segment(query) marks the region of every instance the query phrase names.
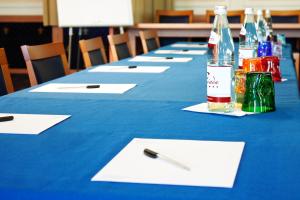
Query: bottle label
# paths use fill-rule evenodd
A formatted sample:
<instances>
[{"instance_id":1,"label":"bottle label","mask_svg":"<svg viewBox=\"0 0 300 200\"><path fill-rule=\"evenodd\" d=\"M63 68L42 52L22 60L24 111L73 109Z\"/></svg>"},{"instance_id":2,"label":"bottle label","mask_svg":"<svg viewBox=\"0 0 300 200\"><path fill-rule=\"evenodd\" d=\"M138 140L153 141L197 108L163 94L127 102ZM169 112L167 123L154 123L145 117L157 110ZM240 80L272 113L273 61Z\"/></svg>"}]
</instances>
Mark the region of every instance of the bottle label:
<instances>
[{"instance_id":1,"label":"bottle label","mask_svg":"<svg viewBox=\"0 0 300 200\"><path fill-rule=\"evenodd\" d=\"M243 66L243 59L251 58L255 57L255 49L253 48L241 48L240 46L239 51L239 66Z\"/></svg>"},{"instance_id":2,"label":"bottle label","mask_svg":"<svg viewBox=\"0 0 300 200\"><path fill-rule=\"evenodd\" d=\"M211 32L210 37L208 43L210 44L214 44L214 45L218 43L219 43L220 37L216 32L212 31Z\"/></svg>"},{"instance_id":3,"label":"bottle label","mask_svg":"<svg viewBox=\"0 0 300 200\"><path fill-rule=\"evenodd\" d=\"M230 103L231 101L231 97L232 77L232 66L207 66L207 96L208 102L223 103Z\"/></svg>"},{"instance_id":4,"label":"bottle label","mask_svg":"<svg viewBox=\"0 0 300 200\"><path fill-rule=\"evenodd\" d=\"M246 30L244 26L242 26L242 28L240 32L240 35L245 36L246 34Z\"/></svg>"}]
</instances>

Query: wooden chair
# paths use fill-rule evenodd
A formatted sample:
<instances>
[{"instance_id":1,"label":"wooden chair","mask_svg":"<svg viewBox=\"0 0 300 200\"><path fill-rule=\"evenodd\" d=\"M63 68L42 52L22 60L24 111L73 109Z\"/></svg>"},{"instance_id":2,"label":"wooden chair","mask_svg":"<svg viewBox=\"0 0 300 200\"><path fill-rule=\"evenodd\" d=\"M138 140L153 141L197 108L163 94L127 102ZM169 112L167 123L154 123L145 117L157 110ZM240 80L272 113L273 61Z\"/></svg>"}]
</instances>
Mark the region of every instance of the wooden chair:
<instances>
[{"instance_id":1,"label":"wooden chair","mask_svg":"<svg viewBox=\"0 0 300 200\"><path fill-rule=\"evenodd\" d=\"M274 23L300 23L300 10L271 10L270 12L273 24ZM300 39L296 38L287 38L287 42L291 44L293 47L293 51L296 52L300 52ZM297 66L298 66L296 62L295 64Z\"/></svg>"},{"instance_id":2,"label":"wooden chair","mask_svg":"<svg viewBox=\"0 0 300 200\"><path fill-rule=\"evenodd\" d=\"M161 23L192 23L193 21L193 10L157 10L156 13L156 22Z\"/></svg>"},{"instance_id":3,"label":"wooden chair","mask_svg":"<svg viewBox=\"0 0 300 200\"><path fill-rule=\"evenodd\" d=\"M21 46L22 53L26 63L28 73L31 86L39 84L61 77L70 73L69 66L67 60L63 43L49 43L40 45L33 46L29 46L25 45Z\"/></svg>"},{"instance_id":4,"label":"wooden chair","mask_svg":"<svg viewBox=\"0 0 300 200\"><path fill-rule=\"evenodd\" d=\"M160 47L160 44L159 39L157 33L157 31L151 30L145 30L143 31L139 31L139 34L141 39L143 50L145 54Z\"/></svg>"},{"instance_id":5,"label":"wooden chair","mask_svg":"<svg viewBox=\"0 0 300 200\"><path fill-rule=\"evenodd\" d=\"M192 23L193 21L193 10L157 10L156 13L156 22L161 23ZM168 45L174 43L182 41L191 41L191 38L160 38L160 42L162 46Z\"/></svg>"},{"instance_id":6,"label":"wooden chair","mask_svg":"<svg viewBox=\"0 0 300 200\"><path fill-rule=\"evenodd\" d=\"M112 61L116 61L127 58L132 56L132 55L130 47L128 33L123 33L125 34L108 35L109 46L110 46L112 57Z\"/></svg>"},{"instance_id":7,"label":"wooden chair","mask_svg":"<svg viewBox=\"0 0 300 200\"><path fill-rule=\"evenodd\" d=\"M84 62L86 68L97 65L105 64L107 63L107 59L105 51L105 47L104 47L102 38L100 37L97 37L93 38L85 40L80 40L79 43L80 49L82 53Z\"/></svg>"},{"instance_id":8,"label":"wooden chair","mask_svg":"<svg viewBox=\"0 0 300 200\"><path fill-rule=\"evenodd\" d=\"M295 62L295 68L296 74L298 81L299 87L300 85L300 76L299 78L300 74L300 53L293 53L293 58Z\"/></svg>"},{"instance_id":9,"label":"wooden chair","mask_svg":"<svg viewBox=\"0 0 300 200\"><path fill-rule=\"evenodd\" d=\"M270 12L271 14L273 24L274 23L300 23L300 10L271 10Z\"/></svg>"},{"instance_id":10,"label":"wooden chair","mask_svg":"<svg viewBox=\"0 0 300 200\"><path fill-rule=\"evenodd\" d=\"M244 21L244 10L229 10L228 12L227 10L227 14L228 22L231 23L243 23ZM209 23L213 23L215 15L213 10L206 10L206 22Z\"/></svg>"},{"instance_id":11,"label":"wooden chair","mask_svg":"<svg viewBox=\"0 0 300 200\"><path fill-rule=\"evenodd\" d=\"M6 55L4 48L0 48L0 96L5 95L9 93L15 92L14 91L12 80L10 74L9 68L8 67L8 63Z\"/></svg>"}]
</instances>

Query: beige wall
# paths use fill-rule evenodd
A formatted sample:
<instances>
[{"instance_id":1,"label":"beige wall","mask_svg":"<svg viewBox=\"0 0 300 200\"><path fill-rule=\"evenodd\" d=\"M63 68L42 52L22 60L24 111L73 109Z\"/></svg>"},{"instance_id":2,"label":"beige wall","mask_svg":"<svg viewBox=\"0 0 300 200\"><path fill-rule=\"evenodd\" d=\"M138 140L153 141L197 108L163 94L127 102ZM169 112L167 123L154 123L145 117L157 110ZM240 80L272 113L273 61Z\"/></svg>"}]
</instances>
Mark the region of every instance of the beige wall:
<instances>
[{"instance_id":1,"label":"beige wall","mask_svg":"<svg viewBox=\"0 0 300 200\"><path fill-rule=\"evenodd\" d=\"M155 11L159 9L173 9L173 0L132 0L133 6L134 15L134 19L136 23L141 22L153 22L155 17Z\"/></svg>"},{"instance_id":2,"label":"beige wall","mask_svg":"<svg viewBox=\"0 0 300 200\"><path fill-rule=\"evenodd\" d=\"M212 9L215 5L220 4L226 4L229 9L242 9L246 7L263 8L269 8L275 10L291 10L300 9L300 0L174 0L174 8L180 10L189 9L193 9L196 14L204 14L206 9ZM42 4L43 0L0 0L0 15L42 15L43 11ZM158 5L161 0L132 0L138 4L140 4L137 2L141 1L141 3L138 7L140 8L140 12L148 12L147 18L146 16L146 21L150 20L151 16L152 8L149 9L149 5L151 1L155 1ZM149 4L145 6L141 4ZM137 19L138 22L141 19Z\"/></svg>"},{"instance_id":3,"label":"beige wall","mask_svg":"<svg viewBox=\"0 0 300 200\"><path fill-rule=\"evenodd\" d=\"M274 10L294 10L299 9L300 11L300 0L174 0L174 5L175 9L183 10L188 9L186 10L193 9L196 15L197 14L204 14L206 10L210 10L214 8L215 5L227 5L229 10L230 9L244 9L245 7L262 8L264 9L267 8Z\"/></svg>"},{"instance_id":4,"label":"beige wall","mask_svg":"<svg viewBox=\"0 0 300 200\"><path fill-rule=\"evenodd\" d=\"M42 15L43 11L42 4L43 0L0 0L0 15Z\"/></svg>"}]
</instances>

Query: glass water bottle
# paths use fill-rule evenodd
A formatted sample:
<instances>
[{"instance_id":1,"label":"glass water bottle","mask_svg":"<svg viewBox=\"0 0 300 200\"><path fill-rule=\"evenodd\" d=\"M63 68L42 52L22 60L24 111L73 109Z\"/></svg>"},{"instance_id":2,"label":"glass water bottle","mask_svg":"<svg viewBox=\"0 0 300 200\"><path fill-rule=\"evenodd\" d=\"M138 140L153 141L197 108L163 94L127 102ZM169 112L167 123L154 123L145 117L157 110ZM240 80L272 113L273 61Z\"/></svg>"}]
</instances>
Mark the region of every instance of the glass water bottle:
<instances>
[{"instance_id":1,"label":"glass water bottle","mask_svg":"<svg viewBox=\"0 0 300 200\"><path fill-rule=\"evenodd\" d=\"M258 41L256 29L255 25L254 12L253 8L246 8L245 11L245 18L244 23L241 29L239 39L239 68L242 68L243 64L243 59L252 58L253 58L257 57L257 53Z\"/></svg>"},{"instance_id":2,"label":"glass water bottle","mask_svg":"<svg viewBox=\"0 0 300 200\"><path fill-rule=\"evenodd\" d=\"M232 82L233 84L234 49L234 45L232 37L227 18L227 11L225 6L216 6L214 11L215 15L213 26L208 43L208 50L207 73L207 95L208 107L209 111L227 112L231 112L233 110L234 92Z\"/></svg>"}]
</instances>

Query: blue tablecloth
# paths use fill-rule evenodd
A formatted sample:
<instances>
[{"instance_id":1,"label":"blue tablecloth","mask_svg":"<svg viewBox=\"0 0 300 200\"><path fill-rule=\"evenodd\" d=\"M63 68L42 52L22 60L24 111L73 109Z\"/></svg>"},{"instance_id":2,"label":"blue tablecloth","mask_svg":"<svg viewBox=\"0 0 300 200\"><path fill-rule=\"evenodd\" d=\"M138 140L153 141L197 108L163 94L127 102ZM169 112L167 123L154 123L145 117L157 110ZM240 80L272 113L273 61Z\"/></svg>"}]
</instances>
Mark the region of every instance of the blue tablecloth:
<instances>
[{"instance_id":1,"label":"blue tablecloth","mask_svg":"<svg viewBox=\"0 0 300 200\"><path fill-rule=\"evenodd\" d=\"M172 199L208 199L212 200L221 199L239 200L284 199L300 199L300 119L300 107L296 76L295 75L290 46L285 46L284 51L284 58L281 62L282 75L289 81L275 84L277 109L275 112L248 116L240 118L195 113L182 111L182 108L206 101L206 56L175 56L182 57L194 57L190 63L131 63L129 64L171 66L169 70L161 74L92 73L84 71L52 81L58 83L136 83L137 87L122 95L110 94L73 94L51 93L29 93L28 89L0 98L0 112L55 114L71 114L71 118L51 128L39 135L10 135L0 134L0 199L140 199ZM147 138L157 138L234 141L245 141L246 144L233 189L201 187L101 182L91 182L90 179L126 145L134 137ZM122 65L128 64L128 60L124 60L114 64ZM170 47L164 47L160 49L170 49Z\"/></svg>"}]
</instances>

